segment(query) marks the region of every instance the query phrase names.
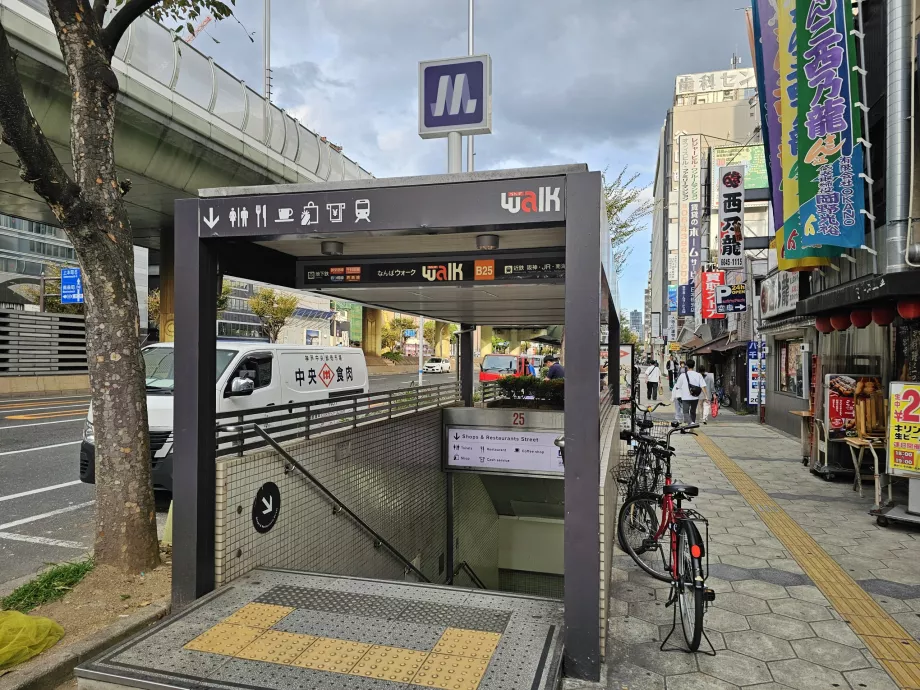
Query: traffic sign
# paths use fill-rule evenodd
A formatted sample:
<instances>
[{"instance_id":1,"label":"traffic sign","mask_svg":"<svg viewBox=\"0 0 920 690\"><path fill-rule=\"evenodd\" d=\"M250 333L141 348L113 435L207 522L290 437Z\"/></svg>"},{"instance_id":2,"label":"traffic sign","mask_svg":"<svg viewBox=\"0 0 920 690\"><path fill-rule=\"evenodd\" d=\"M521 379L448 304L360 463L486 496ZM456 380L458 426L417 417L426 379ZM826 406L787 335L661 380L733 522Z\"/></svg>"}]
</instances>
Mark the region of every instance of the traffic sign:
<instances>
[{"instance_id":1,"label":"traffic sign","mask_svg":"<svg viewBox=\"0 0 920 690\"><path fill-rule=\"evenodd\" d=\"M81 268L65 268L61 270L61 296L60 300L62 304L77 304L84 303L84 297L82 283Z\"/></svg>"},{"instance_id":2,"label":"traffic sign","mask_svg":"<svg viewBox=\"0 0 920 690\"><path fill-rule=\"evenodd\" d=\"M258 533L266 533L272 529L278 518L280 511L281 498L278 486L272 482L267 482L258 489L253 503L252 514L252 523Z\"/></svg>"}]
</instances>

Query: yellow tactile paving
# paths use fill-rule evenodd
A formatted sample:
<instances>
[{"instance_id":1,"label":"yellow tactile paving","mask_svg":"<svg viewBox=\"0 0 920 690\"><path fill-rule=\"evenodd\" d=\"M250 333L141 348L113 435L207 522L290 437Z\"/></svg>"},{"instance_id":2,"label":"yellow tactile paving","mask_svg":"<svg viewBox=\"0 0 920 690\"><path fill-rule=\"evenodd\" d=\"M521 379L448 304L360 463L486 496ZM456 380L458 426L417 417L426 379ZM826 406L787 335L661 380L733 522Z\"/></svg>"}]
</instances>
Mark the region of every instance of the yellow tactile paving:
<instances>
[{"instance_id":1,"label":"yellow tactile paving","mask_svg":"<svg viewBox=\"0 0 920 690\"><path fill-rule=\"evenodd\" d=\"M277 623L294 610L293 608L268 604L256 603L251 603L242 607L222 622L267 630Z\"/></svg>"},{"instance_id":2,"label":"yellow tactile paving","mask_svg":"<svg viewBox=\"0 0 920 690\"><path fill-rule=\"evenodd\" d=\"M263 631L255 628L230 624L222 622L209 629L185 645L186 650L205 652L227 656L235 656L242 650L262 635Z\"/></svg>"},{"instance_id":3,"label":"yellow tactile paving","mask_svg":"<svg viewBox=\"0 0 920 690\"><path fill-rule=\"evenodd\" d=\"M765 523L838 612L861 638L875 657L904 690L920 690L920 644L836 563L807 532L803 529L713 441L704 434L697 433L698 443Z\"/></svg>"},{"instance_id":4,"label":"yellow tactile paving","mask_svg":"<svg viewBox=\"0 0 920 690\"><path fill-rule=\"evenodd\" d=\"M454 628L448 628L434 647L433 652L441 654L489 660L494 652L500 639L501 634Z\"/></svg>"},{"instance_id":5,"label":"yellow tactile paving","mask_svg":"<svg viewBox=\"0 0 920 690\"><path fill-rule=\"evenodd\" d=\"M292 664L295 660L306 652L316 640L314 636L271 630L265 632L258 638L234 656L240 658L279 664Z\"/></svg>"},{"instance_id":6,"label":"yellow tactile paving","mask_svg":"<svg viewBox=\"0 0 920 690\"><path fill-rule=\"evenodd\" d=\"M476 690L488 666L488 660L468 658L432 653L424 662L411 682L416 685L444 690Z\"/></svg>"},{"instance_id":7,"label":"yellow tactile paving","mask_svg":"<svg viewBox=\"0 0 920 690\"><path fill-rule=\"evenodd\" d=\"M292 665L317 670L348 674L370 649L372 645L351 641L320 637L300 656L292 662Z\"/></svg>"},{"instance_id":8,"label":"yellow tactile paving","mask_svg":"<svg viewBox=\"0 0 920 690\"><path fill-rule=\"evenodd\" d=\"M411 681L430 654L429 652L422 652L386 646L373 646L352 669L350 674L390 681L405 683Z\"/></svg>"}]
</instances>

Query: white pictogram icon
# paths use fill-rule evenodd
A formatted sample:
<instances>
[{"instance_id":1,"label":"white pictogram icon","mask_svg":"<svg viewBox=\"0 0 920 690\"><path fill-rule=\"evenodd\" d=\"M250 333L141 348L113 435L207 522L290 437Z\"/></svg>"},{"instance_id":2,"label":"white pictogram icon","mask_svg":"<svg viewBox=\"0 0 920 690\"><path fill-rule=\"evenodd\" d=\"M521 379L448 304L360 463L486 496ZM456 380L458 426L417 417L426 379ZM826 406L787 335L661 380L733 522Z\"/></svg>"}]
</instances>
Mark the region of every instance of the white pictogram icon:
<instances>
[{"instance_id":1,"label":"white pictogram icon","mask_svg":"<svg viewBox=\"0 0 920 690\"><path fill-rule=\"evenodd\" d=\"M293 222L293 216L294 212L292 208L278 208L278 217L276 222L281 223L286 223Z\"/></svg>"},{"instance_id":2,"label":"white pictogram icon","mask_svg":"<svg viewBox=\"0 0 920 690\"><path fill-rule=\"evenodd\" d=\"M343 215L344 203L328 203L327 207L329 214L330 221L336 223L341 223Z\"/></svg>"},{"instance_id":3,"label":"white pictogram icon","mask_svg":"<svg viewBox=\"0 0 920 690\"><path fill-rule=\"evenodd\" d=\"M240 227L247 227L247 223L249 214L247 208L243 207L239 211L239 223Z\"/></svg>"},{"instance_id":4,"label":"white pictogram icon","mask_svg":"<svg viewBox=\"0 0 920 690\"><path fill-rule=\"evenodd\" d=\"M236 227L237 213L235 208L231 208L228 215L231 227Z\"/></svg>"},{"instance_id":5,"label":"white pictogram icon","mask_svg":"<svg viewBox=\"0 0 920 690\"><path fill-rule=\"evenodd\" d=\"M318 213L318 206L312 201L303 207L300 224L303 225L318 224L319 220Z\"/></svg>"},{"instance_id":6,"label":"white pictogram icon","mask_svg":"<svg viewBox=\"0 0 920 690\"><path fill-rule=\"evenodd\" d=\"M355 203L355 211L356 217L355 221L356 223L360 220L364 220L370 223L370 204L369 199L358 199Z\"/></svg>"}]
</instances>

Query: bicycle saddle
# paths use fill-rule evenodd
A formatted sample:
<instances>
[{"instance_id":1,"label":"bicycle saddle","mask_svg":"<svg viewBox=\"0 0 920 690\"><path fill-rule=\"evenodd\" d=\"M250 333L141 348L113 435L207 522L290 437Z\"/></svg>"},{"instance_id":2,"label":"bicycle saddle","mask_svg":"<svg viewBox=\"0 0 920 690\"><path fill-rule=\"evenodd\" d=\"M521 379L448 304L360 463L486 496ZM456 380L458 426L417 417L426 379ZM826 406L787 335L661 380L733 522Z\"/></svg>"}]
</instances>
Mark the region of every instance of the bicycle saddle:
<instances>
[{"instance_id":1,"label":"bicycle saddle","mask_svg":"<svg viewBox=\"0 0 920 690\"><path fill-rule=\"evenodd\" d=\"M636 426L641 429L650 429L654 427L654 420L636 420Z\"/></svg>"},{"instance_id":2,"label":"bicycle saddle","mask_svg":"<svg viewBox=\"0 0 920 690\"><path fill-rule=\"evenodd\" d=\"M686 484L676 483L664 486L663 491L666 494L681 494L690 497L694 497L699 495L699 491L698 487Z\"/></svg>"}]
</instances>

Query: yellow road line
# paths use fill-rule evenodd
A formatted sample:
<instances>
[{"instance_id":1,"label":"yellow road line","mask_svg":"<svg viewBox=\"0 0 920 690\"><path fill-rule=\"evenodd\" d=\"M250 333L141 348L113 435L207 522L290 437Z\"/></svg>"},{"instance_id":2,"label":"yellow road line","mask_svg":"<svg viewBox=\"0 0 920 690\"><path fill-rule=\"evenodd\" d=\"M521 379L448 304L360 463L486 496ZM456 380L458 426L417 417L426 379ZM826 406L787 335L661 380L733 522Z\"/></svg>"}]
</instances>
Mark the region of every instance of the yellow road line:
<instances>
[{"instance_id":1,"label":"yellow road line","mask_svg":"<svg viewBox=\"0 0 920 690\"><path fill-rule=\"evenodd\" d=\"M810 535L797 523L713 441L707 435L697 432L698 443L739 492L834 607L866 644L873 655L901 687L907 690L920 690L920 644L836 563Z\"/></svg>"},{"instance_id":2,"label":"yellow road line","mask_svg":"<svg viewBox=\"0 0 920 690\"><path fill-rule=\"evenodd\" d=\"M15 420L35 420L73 416L78 417L87 416L88 408L50 412L35 412L26 414L12 415L5 416L4 419Z\"/></svg>"}]
</instances>

